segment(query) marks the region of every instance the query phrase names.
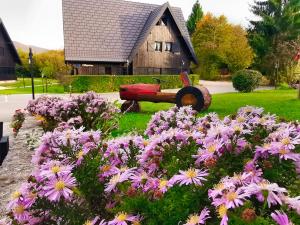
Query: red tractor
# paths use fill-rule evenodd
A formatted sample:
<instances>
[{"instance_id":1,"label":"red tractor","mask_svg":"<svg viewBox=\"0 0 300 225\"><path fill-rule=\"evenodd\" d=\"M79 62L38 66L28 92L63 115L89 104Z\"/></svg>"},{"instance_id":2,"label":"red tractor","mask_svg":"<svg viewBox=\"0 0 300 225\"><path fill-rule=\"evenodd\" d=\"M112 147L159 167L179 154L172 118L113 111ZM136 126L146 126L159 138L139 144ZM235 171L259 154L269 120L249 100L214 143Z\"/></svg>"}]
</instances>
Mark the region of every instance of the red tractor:
<instances>
[{"instance_id":1,"label":"red tractor","mask_svg":"<svg viewBox=\"0 0 300 225\"><path fill-rule=\"evenodd\" d=\"M159 79L153 77L157 82L157 84L142 84L120 85L120 97L122 100L126 100L121 107L122 112L139 112L140 108L139 101L145 101L157 103L162 102L171 103L175 103L179 107L190 105L192 106L194 110L201 111L208 109L211 103L211 96L207 88L200 86L193 86L186 72L182 72L180 75L180 78L183 84L183 88L182 88L176 93L169 93L161 92L160 82L166 82Z\"/></svg>"}]
</instances>

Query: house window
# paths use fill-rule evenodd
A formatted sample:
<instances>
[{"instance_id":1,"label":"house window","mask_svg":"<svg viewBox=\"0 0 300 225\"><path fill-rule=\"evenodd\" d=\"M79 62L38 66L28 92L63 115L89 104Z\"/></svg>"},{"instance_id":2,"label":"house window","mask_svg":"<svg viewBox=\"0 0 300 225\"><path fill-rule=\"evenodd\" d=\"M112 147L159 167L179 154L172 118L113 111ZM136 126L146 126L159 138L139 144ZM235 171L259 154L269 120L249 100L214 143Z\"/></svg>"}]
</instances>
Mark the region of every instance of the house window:
<instances>
[{"instance_id":1,"label":"house window","mask_svg":"<svg viewBox=\"0 0 300 225\"><path fill-rule=\"evenodd\" d=\"M155 51L160 51L161 53L162 49L162 42L155 42Z\"/></svg>"},{"instance_id":2,"label":"house window","mask_svg":"<svg viewBox=\"0 0 300 225\"><path fill-rule=\"evenodd\" d=\"M105 68L105 75L112 75L112 67L108 66L106 67Z\"/></svg>"},{"instance_id":3,"label":"house window","mask_svg":"<svg viewBox=\"0 0 300 225\"><path fill-rule=\"evenodd\" d=\"M4 48L2 47L0 47L0 56L4 56Z\"/></svg>"},{"instance_id":4,"label":"house window","mask_svg":"<svg viewBox=\"0 0 300 225\"><path fill-rule=\"evenodd\" d=\"M172 42L166 42L165 45L165 51L170 52L172 51Z\"/></svg>"}]
</instances>

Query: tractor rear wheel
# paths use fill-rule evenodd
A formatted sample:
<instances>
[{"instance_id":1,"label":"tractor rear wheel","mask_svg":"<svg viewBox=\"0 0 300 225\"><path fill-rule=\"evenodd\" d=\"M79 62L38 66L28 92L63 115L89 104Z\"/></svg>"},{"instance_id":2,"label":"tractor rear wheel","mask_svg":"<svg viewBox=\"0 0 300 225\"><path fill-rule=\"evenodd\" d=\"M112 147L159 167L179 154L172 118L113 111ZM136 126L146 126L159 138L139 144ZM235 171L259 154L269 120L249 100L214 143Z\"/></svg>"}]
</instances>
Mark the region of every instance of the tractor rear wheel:
<instances>
[{"instance_id":1,"label":"tractor rear wheel","mask_svg":"<svg viewBox=\"0 0 300 225\"><path fill-rule=\"evenodd\" d=\"M178 91L176 95L176 103L177 107L179 107L191 105L193 109L199 112L208 108L211 102L211 97L208 91L205 87L199 87L199 88L191 86L187 86Z\"/></svg>"},{"instance_id":2,"label":"tractor rear wheel","mask_svg":"<svg viewBox=\"0 0 300 225\"><path fill-rule=\"evenodd\" d=\"M125 101L121 106L121 112L125 113L130 112L140 112L140 106L139 102L135 101Z\"/></svg>"}]
</instances>

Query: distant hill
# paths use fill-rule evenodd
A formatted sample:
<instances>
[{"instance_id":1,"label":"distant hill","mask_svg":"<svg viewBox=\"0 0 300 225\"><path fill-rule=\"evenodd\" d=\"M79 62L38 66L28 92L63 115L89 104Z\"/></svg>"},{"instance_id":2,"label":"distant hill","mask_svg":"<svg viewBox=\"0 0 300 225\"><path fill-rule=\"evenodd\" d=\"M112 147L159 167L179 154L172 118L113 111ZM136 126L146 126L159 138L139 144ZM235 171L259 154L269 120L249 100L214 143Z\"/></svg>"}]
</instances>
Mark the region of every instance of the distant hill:
<instances>
[{"instance_id":1,"label":"distant hill","mask_svg":"<svg viewBox=\"0 0 300 225\"><path fill-rule=\"evenodd\" d=\"M21 49L26 52L30 51L29 50L29 46L30 48L31 46L33 53L41 53L49 51L49 49L47 49L35 46L27 45L21 43L16 41L13 41L14 45L15 45L16 49Z\"/></svg>"}]
</instances>

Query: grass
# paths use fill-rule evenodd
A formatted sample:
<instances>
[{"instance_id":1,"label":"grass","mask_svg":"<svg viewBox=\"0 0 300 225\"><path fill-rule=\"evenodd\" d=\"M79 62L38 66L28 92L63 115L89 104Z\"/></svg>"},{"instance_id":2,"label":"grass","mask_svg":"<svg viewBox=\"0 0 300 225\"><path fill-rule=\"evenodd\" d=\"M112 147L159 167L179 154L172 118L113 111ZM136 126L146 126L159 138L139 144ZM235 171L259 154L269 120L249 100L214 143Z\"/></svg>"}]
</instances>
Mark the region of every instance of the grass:
<instances>
[{"instance_id":1,"label":"grass","mask_svg":"<svg viewBox=\"0 0 300 225\"><path fill-rule=\"evenodd\" d=\"M222 117L230 114L234 114L237 110L239 108L246 105L251 105L261 107L263 107L266 111L288 120L300 120L300 100L297 99L297 90L271 90L269 91L258 91L251 93L239 93L217 94L213 95L212 105L210 107L208 111L199 113L199 116L204 115L210 112L215 112ZM158 111L168 109L174 104L164 103L154 103L142 102L141 104L142 112L138 113L129 113L122 116L120 120L120 128L112 134L115 136L130 132L137 132L141 134L145 129L147 124L150 119L152 114Z\"/></svg>"},{"instance_id":2,"label":"grass","mask_svg":"<svg viewBox=\"0 0 300 225\"><path fill-rule=\"evenodd\" d=\"M24 78L24 83L22 78L18 78L17 82L0 83L0 87L10 88L8 89L0 90L0 94L5 94L3 95L10 94L30 94L31 92L31 79L29 78ZM59 85L57 80L52 79L48 79L48 93L64 93L64 89L63 86ZM41 86L43 83L42 78L34 78L35 90L36 93L43 93L43 87ZM24 85L25 83L25 87L24 89Z\"/></svg>"}]
</instances>

